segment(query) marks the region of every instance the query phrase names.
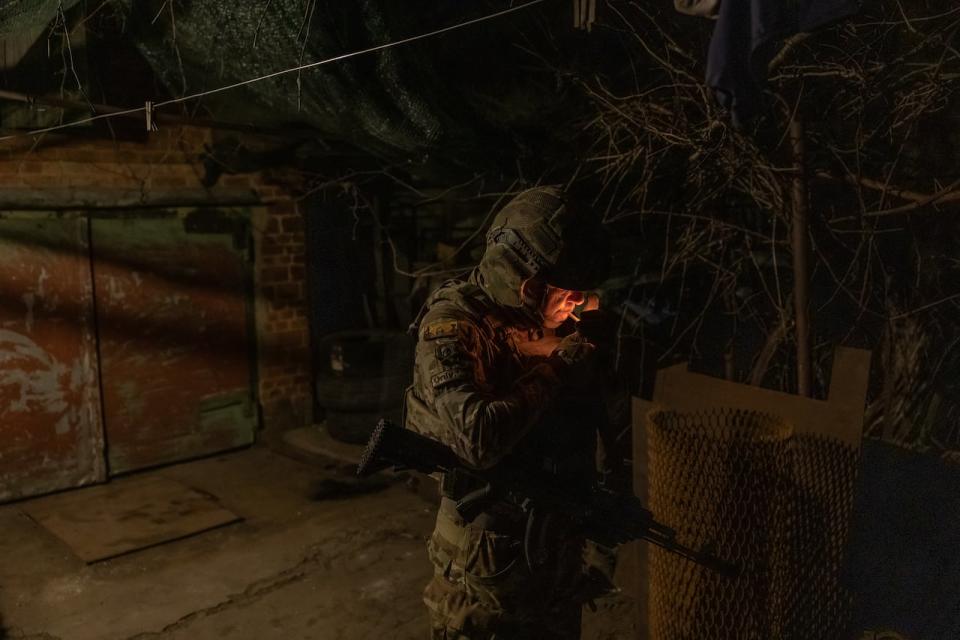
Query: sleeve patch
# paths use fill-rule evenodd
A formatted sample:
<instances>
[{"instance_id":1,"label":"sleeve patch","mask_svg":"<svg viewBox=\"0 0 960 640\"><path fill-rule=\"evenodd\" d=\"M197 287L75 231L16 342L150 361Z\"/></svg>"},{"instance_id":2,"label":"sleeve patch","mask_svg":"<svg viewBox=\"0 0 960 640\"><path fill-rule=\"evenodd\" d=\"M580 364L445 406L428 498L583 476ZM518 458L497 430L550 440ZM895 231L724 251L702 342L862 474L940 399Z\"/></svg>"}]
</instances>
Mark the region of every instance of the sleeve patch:
<instances>
[{"instance_id":1,"label":"sleeve patch","mask_svg":"<svg viewBox=\"0 0 960 640\"><path fill-rule=\"evenodd\" d=\"M433 340L439 338L457 336L459 323L457 320L450 320L448 321L440 321L432 323L426 326L422 333L422 340Z\"/></svg>"},{"instance_id":2,"label":"sleeve patch","mask_svg":"<svg viewBox=\"0 0 960 640\"><path fill-rule=\"evenodd\" d=\"M436 357L439 362L445 365L450 365L460 363L466 361L466 355L461 345L457 342L439 343L436 349Z\"/></svg>"},{"instance_id":3,"label":"sleeve patch","mask_svg":"<svg viewBox=\"0 0 960 640\"><path fill-rule=\"evenodd\" d=\"M465 368L447 369L432 376L430 380L433 388L436 389L458 381L469 380L471 376L470 370Z\"/></svg>"}]
</instances>

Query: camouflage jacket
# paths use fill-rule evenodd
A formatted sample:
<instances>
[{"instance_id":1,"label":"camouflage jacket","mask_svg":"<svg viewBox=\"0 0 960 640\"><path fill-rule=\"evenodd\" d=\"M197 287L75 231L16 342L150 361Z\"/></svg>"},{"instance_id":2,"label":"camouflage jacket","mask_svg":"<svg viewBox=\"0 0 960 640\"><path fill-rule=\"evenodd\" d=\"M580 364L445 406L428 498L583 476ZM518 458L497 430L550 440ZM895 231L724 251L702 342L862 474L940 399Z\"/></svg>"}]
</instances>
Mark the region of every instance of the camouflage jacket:
<instances>
[{"instance_id":1,"label":"camouflage jacket","mask_svg":"<svg viewBox=\"0 0 960 640\"><path fill-rule=\"evenodd\" d=\"M530 338L528 332L504 310L496 306L475 282L451 281L439 288L428 300L415 326L418 338L413 382L405 397L405 423L406 427L449 445L464 462L476 468L490 468L508 455L554 404L561 391L561 382L550 363L520 355L516 341Z\"/></svg>"}]
</instances>

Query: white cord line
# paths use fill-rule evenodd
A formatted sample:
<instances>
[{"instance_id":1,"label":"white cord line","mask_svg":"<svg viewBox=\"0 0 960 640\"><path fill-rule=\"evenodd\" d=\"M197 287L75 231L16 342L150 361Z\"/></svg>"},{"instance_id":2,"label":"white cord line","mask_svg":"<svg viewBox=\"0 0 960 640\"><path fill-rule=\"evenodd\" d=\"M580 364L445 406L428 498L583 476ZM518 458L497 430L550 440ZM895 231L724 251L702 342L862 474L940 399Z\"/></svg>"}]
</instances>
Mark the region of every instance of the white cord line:
<instances>
[{"instance_id":1,"label":"white cord line","mask_svg":"<svg viewBox=\"0 0 960 640\"><path fill-rule=\"evenodd\" d=\"M496 18L528 8L546 1L547 0L532 0L523 4L460 23L425 33L388 43L279 71L258 77L202 92L154 103L153 109L226 91L279 76L304 70L362 55L410 43L417 40L433 37L451 31ZM93 116L71 122L39 129L0 137L1 141L33 136L92 122L101 119L126 115L145 111L145 106L121 110Z\"/></svg>"},{"instance_id":2,"label":"white cord line","mask_svg":"<svg viewBox=\"0 0 960 640\"><path fill-rule=\"evenodd\" d=\"M102 119L145 111L145 107L139 107L120 111L113 111L71 122L21 133L4 136L0 137L0 141L15 139L34 136L48 132L75 126Z\"/></svg>"}]
</instances>

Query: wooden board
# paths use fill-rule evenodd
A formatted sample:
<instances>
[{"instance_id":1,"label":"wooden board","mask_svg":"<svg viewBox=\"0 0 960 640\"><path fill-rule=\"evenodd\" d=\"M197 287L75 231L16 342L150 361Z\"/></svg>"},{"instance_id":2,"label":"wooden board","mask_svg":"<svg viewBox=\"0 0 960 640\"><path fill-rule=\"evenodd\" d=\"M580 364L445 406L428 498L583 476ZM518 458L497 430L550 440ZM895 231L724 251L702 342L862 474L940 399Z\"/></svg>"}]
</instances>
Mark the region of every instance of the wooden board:
<instances>
[{"instance_id":1,"label":"wooden board","mask_svg":"<svg viewBox=\"0 0 960 640\"><path fill-rule=\"evenodd\" d=\"M828 399L820 400L734 382L688 371L686 362L658 371L653 400L655 405L683 411L691 411L721 407L756 411L784 417L798 434L815 434L836 439L859 450L861 440L863 415L869 376L870 351L840 347L835 350ZM645 422L645 415L634 414L634 425Z\"/></svg>"},{"instance_id":2,"label":"wooden board","mask_svg":"<svg viewBox=\"0 0 960 640\"><path fill-rule=\"evenodd\" d=\"M38 499L25 503L21 508L28 516L62 540L75 554L88 563L103 560L186 537L241 520L237 515L222 507L213 496L192 489L172 480L157 476L121 479L110 484Z\"/></svg>"}]
</instances>

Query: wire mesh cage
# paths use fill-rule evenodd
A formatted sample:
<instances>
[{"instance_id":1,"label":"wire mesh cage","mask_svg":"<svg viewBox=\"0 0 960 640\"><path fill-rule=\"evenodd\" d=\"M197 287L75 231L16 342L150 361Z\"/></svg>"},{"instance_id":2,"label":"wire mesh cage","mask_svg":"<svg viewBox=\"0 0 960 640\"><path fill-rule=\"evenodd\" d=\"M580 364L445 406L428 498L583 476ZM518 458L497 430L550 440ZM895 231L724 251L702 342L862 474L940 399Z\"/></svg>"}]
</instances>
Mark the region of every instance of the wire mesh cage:
<instances>
[{"instance_id":1,"label":"wire mesh cage","mask_svg":"<svg viewBox=\"0 0 960 640\"><path fill-rule=\"evenodd\" d=\"M839 580L849 524L856 453L847 446L820 438L794 434L791 426L771 415L743 410L719 409L703 412L654 411L648 416L650 464L650 507L659 518L675 527L679 541L695 547L712 546L719 556L738 565L740 572L734 577L723 576L654 548L650 560L650 637L659 640L687 638L707 639L838 638L846 624L850 601Z\"/></svg>"}]
</instances>

